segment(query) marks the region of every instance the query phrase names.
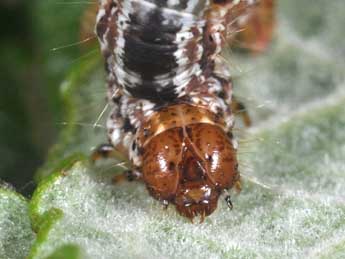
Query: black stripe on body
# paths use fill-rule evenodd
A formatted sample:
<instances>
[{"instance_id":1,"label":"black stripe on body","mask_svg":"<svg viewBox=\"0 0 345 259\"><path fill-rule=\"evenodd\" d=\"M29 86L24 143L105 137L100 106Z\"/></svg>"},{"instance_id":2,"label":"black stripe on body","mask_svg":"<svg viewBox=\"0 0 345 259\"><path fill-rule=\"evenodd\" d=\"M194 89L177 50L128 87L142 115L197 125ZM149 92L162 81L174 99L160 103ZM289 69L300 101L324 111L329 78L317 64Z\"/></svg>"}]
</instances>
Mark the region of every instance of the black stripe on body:
<instances>
[{"instance_id":1,"label":"black stripe on body","mask_svg":"<svg viewBox=\"0 0 345 259\"><path fill-rule=\"evenodd\" d=\"M130 14L130 25L128 29L124 34L125 43L123 61L125 72L134 73L140 77L140 84L127 81L126 90L132 94L135 98L156 99L168 99L177 97L173 93L174 86L172 80L176 73L177 64L174 55L177 50L177 46L174 42L176 34L182 27L174 21L169 21L163 16L160 8L154 8L146 11L144 16L142 11ZM167 79L160 83L157 78Z\"/></svg>"},{"instance_id":2,"label":"black stripe on body","mask_svg":"<svg viewBox=\"0 0 345 259\"><path fill-rule=\"evenodd\" d=\"M126 88L126 89L133 97L138 98L150 100L156 103L160 103L171 102L171 101L176 99L177 95L175 91L175 87L172 83L170 84L162 90L157 90L162 88L161 87L161 86L157 84L150 82L146 83L143 83L139 85L141 86L130 88Z\"/></svg>"},{"instance_id":3,"label":"black stripe on body","mask_svg":"<svg viewBox=\"0 0 345 259\"><path fill-rule=\"evenodd\" d=\"M129 31L125 33L125 49L124 64L126 68L139 74L143 80L147 81L150 80L154 80L156 76L169 73L177 67L175 60L174 53L177 49L177 47L173 42L175 38L175 33L177 33L180 28L167 28L173 32L163 31L168 29L161 24L163 19L158 10L152 13L149 13L147 19L144 24L139 24L144 21L138 20L137 17L131 17L131 25Z\"/></svg>"}]
</instances>

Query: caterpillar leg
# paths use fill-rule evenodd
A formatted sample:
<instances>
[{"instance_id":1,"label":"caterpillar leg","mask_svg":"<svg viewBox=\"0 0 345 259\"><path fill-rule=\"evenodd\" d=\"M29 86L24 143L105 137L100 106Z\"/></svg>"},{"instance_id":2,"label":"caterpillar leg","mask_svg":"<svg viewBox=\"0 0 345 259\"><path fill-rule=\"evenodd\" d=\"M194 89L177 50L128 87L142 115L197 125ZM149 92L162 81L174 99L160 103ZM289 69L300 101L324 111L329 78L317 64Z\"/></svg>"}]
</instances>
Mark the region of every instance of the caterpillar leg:
<instances>
[{"instance_id":1,"label":"caterpillar leg","mask_svg":"<svg viewBox=\"0 0 345 259\"><path fill-rule=\"evenodd\" d=\"M94 163L99 160L102 159L114 158L118 158L118 152L113 145L109 144L101 144L101 145L97 147L95 151L92 153L91 158L91 162Z\"/></svg>"},{"instance_id":2,"label":"caterpillar leg","mask_svg":"<svg viewBox=\"0 0 345 259\"><path fill-rule=\"evenodd\" d=\"M251 119L244 104L243 103L238 101L235 96L232 97L231 108L234 114L239 114L242 118L243 122L246 127L250 127L252 124Z\"/></svg>"},{"instance_id":3,"label":"caterpillar leg","mask_svg":"<svg viewBox=\"0 0 345 259\"><path fill-rule=\"evenodd\" d=\"M240 178L235 182L234 187L236 192L239 193L240 193L242 189L241 178Z\"/></svg>"},{"instance_id":4,"label":"caterpillar leg","mask_svg":"<svg viewBox=\"0 0 345 259\"><path fill-rule=\"evenodd\" d=\"M231 200L231 196L229 195L227 196L226 196L225 200L229 209L232 210L233 209L233 205Z\"/></svg>"},{"instance_id":5,"label":"caterpillar leg","mask_svg":"<svg viewBox=\"0 0 345 259\"><path fill-rule=\"evenodd\" d=\"M113 146L112 144L102 144L96 148L91 155L90 159L92 164L96 163L98 160L107 159L115 159L119 161L123 161L122 164L124 164L129 167L130 163L125 155L124 150L122 150L120 146L119 148Z\"/></svg>"},{"instance_id":6,"label":"caterpillar leg","mask_svg":"<svg viewBox=\"0 0 345 259\"><path fill-rule=\"evenodd\" d=\"M113 145L109 144L102 144L92 153L91 158L91 162L94 163L99 160L104 159L112 158L119 159L122 155ZM118 182L129 181L140 180L142 177L142 175L139 170L132 169L134 170L126 170L121 174L119 174L113 177L112 182L115 184L120 183Z\"/></svg>"},{"instance_id":7,"label":"caterpillar leg","mask_svg":"<svg viewBox=\"0 0 345 259\"><path fill-rule=\"evenodd\" d=\"M142 178L142 173L139 171L134 169L132 170L127 170L125 171L121 174L114 176L112 182L115 184L117 184L124 181L129 181L129 182L137 180L141 180Z\"/></svg>"}]
</instances>

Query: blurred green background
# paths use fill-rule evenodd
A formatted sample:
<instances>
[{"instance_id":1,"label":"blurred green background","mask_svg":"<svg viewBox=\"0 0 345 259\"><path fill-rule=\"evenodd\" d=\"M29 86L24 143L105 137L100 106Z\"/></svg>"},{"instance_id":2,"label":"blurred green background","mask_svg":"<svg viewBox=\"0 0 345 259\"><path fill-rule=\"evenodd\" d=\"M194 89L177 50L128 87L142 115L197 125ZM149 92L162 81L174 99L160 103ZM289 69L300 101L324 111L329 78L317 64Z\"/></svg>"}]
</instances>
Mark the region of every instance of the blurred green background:
<instances>
[{"instance_id":1,"label":"blurred green background","mask_svg":"<svg viewBox=\"0 0 345 259\"><path fill-rule=\"evenodd\" d=\"M49 148L56 140L63 121L62 117L63 109L61 98L59 94L59 87L71 64L77 62L83 58L82 48L78 45L54 51L52 49L80 41L80 16L89 5L84 3L76 4L68 4L55 0L6 0L0 2L0 19L2 26L0 37L0 85L1 89L0 98L0 179L13 185L18 191L27 195L33 191L35 184L32 179L35 172L45 159ZM84 51L87 55L88 51L84 43Z\"/></svg>"}]
</instances>

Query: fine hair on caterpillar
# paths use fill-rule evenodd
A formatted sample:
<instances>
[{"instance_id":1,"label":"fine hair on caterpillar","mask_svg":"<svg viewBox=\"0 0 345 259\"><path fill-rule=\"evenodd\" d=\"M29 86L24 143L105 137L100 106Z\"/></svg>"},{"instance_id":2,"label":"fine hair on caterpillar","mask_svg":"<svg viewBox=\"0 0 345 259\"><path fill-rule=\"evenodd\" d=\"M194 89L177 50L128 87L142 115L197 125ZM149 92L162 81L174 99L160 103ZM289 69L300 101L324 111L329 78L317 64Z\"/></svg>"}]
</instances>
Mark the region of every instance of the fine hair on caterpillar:
<instances>
[{"instance_id":1,"label":"fine hair on caterpillar","mask_svg":"<svg viewBox=\"0 0 345 259\"><path fill-rule=\"evenodd\" d=\"M240 190L237 154L237 141L233 138L234 114L246 110L240 105L234 103L232 96L232 73L221 54L224 46L237 41L236 36L238 32L245 31L242 27L247 17L258 1L197 1L187 0L173 1L151 0L100 0L98 10L90 4L90 8L97 12L96 31L106 66L107 82L107 104L100 105L99 113L93 121L74 123L84 127L90 127L102 124L101 118L108 117L105 125L109 144L101 145L92 156L93 160L121 153L129 162L113 165L114 167L128 165L125 176L131 180L140 180L144 182L151 196L161 201L164 205L173 204L181 215L192 219L196 216L200 216L202 220L216 209L219 197L225 194L228 207L233 207L227 190L234 188ZM94 37L88 32L83 30L80 42L63 45L54 51L89 43ZM88 4L93 2L73 2ZM250 124L250 119L245 124Z\"/></svg>"}]
</instances>

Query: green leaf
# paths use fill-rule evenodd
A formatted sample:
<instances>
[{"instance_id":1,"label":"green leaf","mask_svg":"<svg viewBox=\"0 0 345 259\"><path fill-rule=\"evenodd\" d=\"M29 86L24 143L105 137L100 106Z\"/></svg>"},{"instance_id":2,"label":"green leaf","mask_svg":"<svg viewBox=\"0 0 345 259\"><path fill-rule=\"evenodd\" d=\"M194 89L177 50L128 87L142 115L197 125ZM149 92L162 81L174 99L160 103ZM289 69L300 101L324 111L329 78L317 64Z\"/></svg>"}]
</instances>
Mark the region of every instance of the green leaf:
<instances>
[{"instance_id":1,"label":"green leaf","mask_svg":"<svg viewBox=\"0 0 345 259\"><path fill-rule=\"evenodd\" d=\"M24 258L28 255L30 248L33 243L35 239L35 235L31 228L28 208L28 204L27 200L20 195L9 189L4 187L0 187L0 258L13 259L19 259Z\"/></svg>"},{"instance_id":2,"label":"green leaf","mask_svg":"<svg viewBox=\"0 0 345 259\"><path fill-rule=\"evenodd\" d=\"M37 176L41 179L54 172L40 184L31 201L30 212L34 229L38 232L37 240L31 250L30 258L45 258L70 253L83 258L195 258L302 258L342 258L345 250L345 201L342 192L344 188L345 126L344 57L344 44L333 44L340 39L340 31L345 23L340 12L342 0L336 0L326 5L324 9L314 8L308 0L279 2L279 24L277 36L269 52L265 56L247 57L232 55L228 57L236 64L240 64L243 73L235 73L235 68L231 67L235 77L235 93L247 106L255 126L247 131L234 129L240 141L239 155L243 180L243 191L238 195L233 195L234 210L229 211L224 201L220 200L216 211L201 224L192 224L186 219L178 215L172 205L165 212L159 202L150 197L142 183L130 183L112 184L112 177L122 170L114 165L110 168L89 166L87 158L92 148L105 141L105 131L101 130L95 133L92 126L103 109L105 96L104 73L97 57L87 60L75 65L62 87L65 101L67 125L57 145L50 154L47 164ZM336 26L333 16L342 18Z\"/></svg>"},{"instance_id":3,"label":"green leaf","mask_svg":"<svg viewBox=\"0 0 345 259\"><path fill-rule=\"evenodd\" d=\"M69 245L65 245L58 249L52 254L45 259L67 259L65 258L72 259L76 259L83 258L79 249L77 246Z\"/></svg>"}]
</instances>

